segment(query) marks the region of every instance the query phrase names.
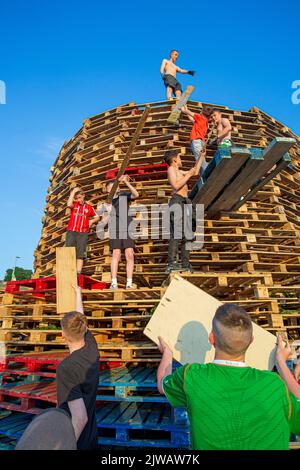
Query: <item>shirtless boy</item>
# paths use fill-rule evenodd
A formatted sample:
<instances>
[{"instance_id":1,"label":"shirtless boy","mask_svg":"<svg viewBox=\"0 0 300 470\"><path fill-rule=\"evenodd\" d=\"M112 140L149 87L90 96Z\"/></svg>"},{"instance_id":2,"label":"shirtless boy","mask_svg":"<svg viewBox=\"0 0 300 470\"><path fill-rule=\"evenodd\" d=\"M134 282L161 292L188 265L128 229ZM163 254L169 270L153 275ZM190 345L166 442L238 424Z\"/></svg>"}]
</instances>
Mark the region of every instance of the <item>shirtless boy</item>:
<instances>
[{"instance_id":1,"label":"shirtless boy","mask_svg":"<svg viewBox=\"0 0 300 470\"><path fill-rule=\"evenodd\" d=\"M165 153L164 160L168 166L168 180L173 189L173 194L169 204L170 209L175 204L180 207L180 211L170 211L170 239L168 253L168 265L166 271L168 273L177 270L193 271L189 261L189 250L186 249L186 242L189 241L186 237L184 223L191 221L191 217L185 218L183 214L187 212L185 206L192 203L188 197L188 188L187 181L193 176L198 174L200 169L201 159L198 159L195 165L188 171L183 171L180 154L175 150L170 150ZM181 262L179 266L175 264L179 246L179 241L181 245ZM181 229L180 238L175 237L175 226L177 230Z\"/></svg>"},{"instance_id":2,"label":"shirtless boy","mask_svg":"<svg viewBox=\"0 0 300 470\"><path fill-rule=\"evenodd\" d=\"M176 78L176 73L188 74L193 76L195 73L195 71L189 71L181 68L175 64L178 58L179 54L177 50L171 50L169 59L163 59L160 69L161 76L167 89L167 99L170 100L172 99L172 92L176 98L180 98L182 92L182 88L180 84Z\"/></svg>"},{"instance_id":3,"label":"shirtless boy","mask_svg":"<svg viewBox=\"0 0 300 470\"><path fill-rule=\"evenodd\" d=\"M224 118L219 110L215 109L212 113L211 115L211 119L217 129L217 137L216 142L217 144L219 149L231 147L232 146L231 137L231 133L232 127L230 122L228 118Z\"/></svg>"}]
</instances>

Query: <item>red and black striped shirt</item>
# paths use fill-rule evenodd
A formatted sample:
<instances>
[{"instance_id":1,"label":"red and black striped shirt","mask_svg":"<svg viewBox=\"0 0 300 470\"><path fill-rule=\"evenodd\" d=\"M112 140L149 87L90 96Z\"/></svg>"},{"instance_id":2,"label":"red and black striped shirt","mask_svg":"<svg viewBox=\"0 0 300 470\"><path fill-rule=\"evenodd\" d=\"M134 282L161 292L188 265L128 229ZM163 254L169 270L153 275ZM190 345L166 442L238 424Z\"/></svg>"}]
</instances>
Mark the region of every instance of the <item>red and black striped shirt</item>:
<instances>
[{"instance_id":1,"label":"red and black striped shirt","mask_svg":"<svg viewBox=\"0 0 300 470\"><path fill-rule=\"evenodd\" d=\"M94 217L97 216L95 210L91 205L86 203L80 205L78 202L74 202L71 211L69 222L66 230L78 232L89 232L89 221L90 217Z\"/></svg>"}]
</instances>

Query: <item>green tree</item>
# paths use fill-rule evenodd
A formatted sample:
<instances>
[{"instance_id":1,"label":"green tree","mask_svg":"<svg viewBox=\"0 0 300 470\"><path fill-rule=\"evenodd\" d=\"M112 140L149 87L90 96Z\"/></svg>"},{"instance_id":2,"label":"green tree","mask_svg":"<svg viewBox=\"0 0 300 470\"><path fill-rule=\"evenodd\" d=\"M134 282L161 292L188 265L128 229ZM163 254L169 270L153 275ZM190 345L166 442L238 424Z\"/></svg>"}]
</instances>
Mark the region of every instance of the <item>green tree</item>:
<instances>
[{"instance_id":1,"label":"green tree","mask_svg":"<svg viewBox=\"0 0 300 470\"><path fill-rule=\"evenodd\" d=\"M15 274L16 280L30 279L33 273L34 272L30 269L25 269L21 267L16 267L15 270ZM13 270L12 268L6 270L4 281L10 281L12 276Z\"/></svg>"}]
</instances>

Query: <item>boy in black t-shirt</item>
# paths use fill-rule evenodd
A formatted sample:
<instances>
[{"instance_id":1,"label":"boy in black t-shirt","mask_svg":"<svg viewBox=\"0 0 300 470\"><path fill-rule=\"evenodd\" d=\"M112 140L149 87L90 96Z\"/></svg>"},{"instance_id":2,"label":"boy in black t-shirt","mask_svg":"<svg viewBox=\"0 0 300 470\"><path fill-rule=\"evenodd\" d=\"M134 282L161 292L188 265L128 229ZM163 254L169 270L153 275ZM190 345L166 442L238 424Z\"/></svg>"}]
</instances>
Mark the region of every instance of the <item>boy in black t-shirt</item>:
<instances>
[{"instance_id":1,"label":"boy in black t-shirt","mask_svg":"<svg viewBox=\"0 0 300 470\"><path fill-rule=\"evenodd\" d=\"M118 289L117 277L118 267L122 251L125 251L126 265L126 271L127 277L126 288L132 288L132 281L134 266L134 241L129 235L128 228L133 218L128 215L129 202L139 197L139 193L129 182L128 175L124 175L118 179L119 181L125 183L130 192L120 192L120 189L118 188L112 201L112 208L110 214L110 239L109 243L112 254L111 267L111 289ZM109 181L106 185L106 191L109 193L115 181Z\"/></svg>"},{"instance_id":2,"label":"boy in black t-shirt","mask_svg":"<svg viewBox=\"0 0 300 470\"><path fill-rule=\"evenodd\" d=\"M83 312L80 287L76 287L77 299L76 311L70 312L65 314L61 322L63 336L66 340L71 354L63 360L58 366L56 379L57 385L57 395L58 407L68 412L71 417L77 442L77 448L81 450L96 449L98 444L96 417L96 399L99 380L99 354L97 344L92 334L87 328L87 320Z\"/></svg>"}]
</instances>

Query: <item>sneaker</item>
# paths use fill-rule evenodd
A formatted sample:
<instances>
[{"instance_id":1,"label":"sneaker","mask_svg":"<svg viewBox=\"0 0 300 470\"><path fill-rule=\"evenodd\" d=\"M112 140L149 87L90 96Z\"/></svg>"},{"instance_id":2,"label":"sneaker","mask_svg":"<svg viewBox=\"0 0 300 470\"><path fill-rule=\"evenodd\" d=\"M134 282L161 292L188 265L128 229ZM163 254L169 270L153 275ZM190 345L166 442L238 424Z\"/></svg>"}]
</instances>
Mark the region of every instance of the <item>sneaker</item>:
<instances>
[{"instance_id":1,"label":"sneaker","mask_svg":"<svg viewBox=\"0 0 300 470\"><path fill-rule=\"evenodd\" d=\"M168 264L166 269L165 272L168 273L179 271L180 271L180 266L176 263L171 263L169 264Z\"/></svg>"},{"instance_id":2,"label":"sneaker","mask_svg":"<svg viewBox=\"0 0 300 470\"><path fill-rule=\"evenodd\" d=\"M194 270L191 264L189 263L185 264L183 264L181 268L181 270L187 272L192 272L190 273L194 272Z\"/></svg>"},{"instance_id":3,"label":"sneaker","mask_svg":"<svg viewBox=\"0 0 300 470\"><path fill-rule=\"evenodd\" d=\"M118 284L116 282L112 282L110 286L110 289L118 289Z\"/></svg>"},{"instance_id":4,"label":"sneaker","mask_svg":"<svg viewBox=\"0 0 300 470\"><path fill-rule=\"evenodd\" d=\"M125 288L128 289L132 289L133 287L132 283L127 281L126 286Z\"/></svg>"}]
</instances>

